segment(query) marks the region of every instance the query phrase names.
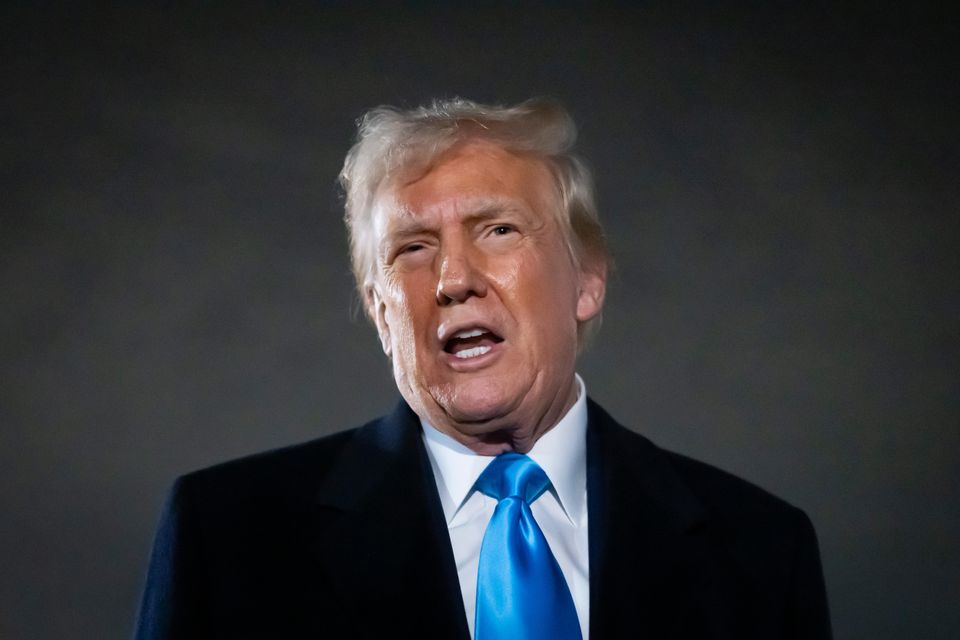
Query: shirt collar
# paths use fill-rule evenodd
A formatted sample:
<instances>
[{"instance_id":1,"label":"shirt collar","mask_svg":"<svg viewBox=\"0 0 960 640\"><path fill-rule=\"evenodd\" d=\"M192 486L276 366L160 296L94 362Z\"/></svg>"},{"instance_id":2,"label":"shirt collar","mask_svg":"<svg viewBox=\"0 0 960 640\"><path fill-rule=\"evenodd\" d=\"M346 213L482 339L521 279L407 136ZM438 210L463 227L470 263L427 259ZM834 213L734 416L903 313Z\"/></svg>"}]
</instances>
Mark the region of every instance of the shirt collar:
<instances>
[{"instance_id":1,"label":"shirt collar","mask_svg":"<svg viewBox=\"0 0 960 640\"><path fill-rule=\"evenodd\" d=\"M580 522L586 510L586 436L587 421L586 389L582 379L576 374L578 397L575 403L561 420L538 439L528 454L546 473L552 484L554 494L567 516L575 526ZM470 496L474 483L494 457L479 455L449 436L441 432L422 418L423 438L435 475L446 520L448 525Z\"/></svg>"}]
</instances>

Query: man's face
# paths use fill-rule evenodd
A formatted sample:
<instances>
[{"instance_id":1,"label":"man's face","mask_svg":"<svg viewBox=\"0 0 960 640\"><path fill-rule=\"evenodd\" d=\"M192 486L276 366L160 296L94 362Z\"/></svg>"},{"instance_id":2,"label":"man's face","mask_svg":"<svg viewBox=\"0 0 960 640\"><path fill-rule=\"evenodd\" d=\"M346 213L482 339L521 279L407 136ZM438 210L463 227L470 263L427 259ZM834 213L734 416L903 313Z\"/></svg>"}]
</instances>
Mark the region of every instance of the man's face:
<instances>
[{"instance_id":1,"label":"man's face","mask_svg":"<svg viewBox=\"0 0 960 640\"><path fill-rule=\"evenodd\" d=\"M368 296L385 352L391 357L398 389L413 409L439 429L480 453L492 454L507 450L528 451L538 436L555 424L575 400L574 372L578 323L595 316L601 310L605 281L603 269L581 270L573 263L555 214L560 201L551 174L540 160L514 154L485 141L471 141L452 148L425 174L381 193L374 212L378 260L377 279Z\"/></svg>"}]
</instances>

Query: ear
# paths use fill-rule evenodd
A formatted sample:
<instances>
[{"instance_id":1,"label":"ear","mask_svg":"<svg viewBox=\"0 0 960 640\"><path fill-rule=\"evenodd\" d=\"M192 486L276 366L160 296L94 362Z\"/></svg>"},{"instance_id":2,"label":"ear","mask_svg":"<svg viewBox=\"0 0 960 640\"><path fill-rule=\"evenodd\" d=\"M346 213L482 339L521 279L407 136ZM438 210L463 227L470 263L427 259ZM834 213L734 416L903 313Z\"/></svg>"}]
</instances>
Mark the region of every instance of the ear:
<instances>
[{"instance_id":1,"label":"ear","mask_svg":"<svg viewBox=\"0 0 960 640\"><path fill-rule=\"evenodd\" d=\"M586 322L599 314L602 310L605 294L607 272L606 265L601 261L595 261L595 264L582 264L579 280L579 287L576 312L576 317L579 322Z\"/></svg>"},{"instance_id":2,"label":"ear","mask_svg":"<svg viewBox=\"0 0 960 640\"><path fill-rule=\"evenodd\" d=\"M382 349L389 359L391 355L391 339L390 328L386 318L386 306L376 284L368 283L365 289L365 302L367 313L375 325L381 342Z\"/></svg>"}]
</instances>

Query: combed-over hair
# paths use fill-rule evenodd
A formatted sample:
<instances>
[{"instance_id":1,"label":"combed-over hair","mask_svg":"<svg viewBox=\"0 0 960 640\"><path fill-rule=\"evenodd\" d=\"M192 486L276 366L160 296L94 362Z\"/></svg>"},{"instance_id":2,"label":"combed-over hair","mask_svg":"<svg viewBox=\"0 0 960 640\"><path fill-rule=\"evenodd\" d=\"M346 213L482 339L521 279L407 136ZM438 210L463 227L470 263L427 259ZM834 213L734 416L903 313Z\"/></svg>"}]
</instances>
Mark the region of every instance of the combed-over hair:
<instances>
[{"instance_id":1,"label":"combed-over hair","mask_svg":"<svg viewBox=\"0 0 960 640\"><path fill-rule=\"evenodd\" d=\"M385 105L373 108L359 120L357 140L348 153L339 178L346 195L345 218L349 234L353 272L363 305L369 315L368 289L376 279L377 250L372 213L379 191L401 177L426 173L440 156L458 143L479 139L492 142L511 152L534 155L544 162L556 181L562 206L555 212L572 258L580 269L587 261L595 268L607 268L610 258L595 202L592 176L583 161L571 152L578 132L571 116L561 105L551 99L535 98L510 107L481 104L460 98L436 100L429 105L407 110ZM579 327L580 345L599 327L600 314Z\"/></svg>"}]
</instances>

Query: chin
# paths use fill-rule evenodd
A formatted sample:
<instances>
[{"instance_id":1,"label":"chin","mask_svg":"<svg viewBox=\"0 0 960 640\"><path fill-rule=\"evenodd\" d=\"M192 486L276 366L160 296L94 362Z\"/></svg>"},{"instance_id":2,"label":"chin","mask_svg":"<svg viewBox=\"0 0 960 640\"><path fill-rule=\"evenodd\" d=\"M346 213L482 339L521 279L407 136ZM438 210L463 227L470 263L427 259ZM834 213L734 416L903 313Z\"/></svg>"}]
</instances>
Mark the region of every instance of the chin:
<instances>
[{"instance_id":1,"label":"chin","mask_svg":"<svg viewBox=\"0 0 960 640\"><path fill-rule=\"evenodd\" d=\"M446 387L445 392L434 397L442 399L441 406L451 419L466 426L466 430L478 435L506 427L500 419L508 415L516 408L523 393L507 393L503 386L503 380L485 379Z\"/></svg>"},{"instance_id":2,"label":"chin","mask_svg":"<svg viewBox=\"0 0 960 640\"><path fill-rule=\"evenodd\" d=\"M509 411L503 404L486 398L479 398L474 401L470 400L456 402L444 407L445 411L450 418L458 423L467 425L467 430L479 434L502 428L498 419L503 417Z\"/></svg>"}]
</instances>

